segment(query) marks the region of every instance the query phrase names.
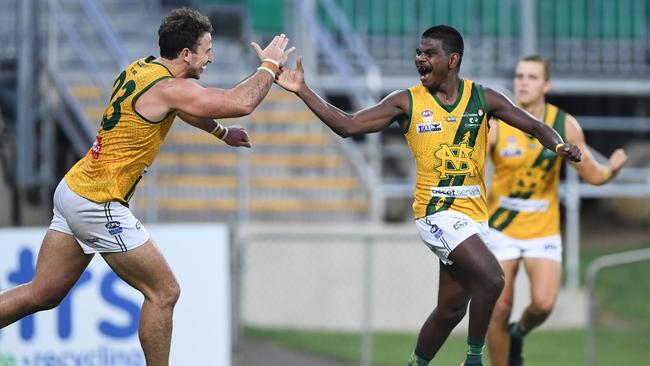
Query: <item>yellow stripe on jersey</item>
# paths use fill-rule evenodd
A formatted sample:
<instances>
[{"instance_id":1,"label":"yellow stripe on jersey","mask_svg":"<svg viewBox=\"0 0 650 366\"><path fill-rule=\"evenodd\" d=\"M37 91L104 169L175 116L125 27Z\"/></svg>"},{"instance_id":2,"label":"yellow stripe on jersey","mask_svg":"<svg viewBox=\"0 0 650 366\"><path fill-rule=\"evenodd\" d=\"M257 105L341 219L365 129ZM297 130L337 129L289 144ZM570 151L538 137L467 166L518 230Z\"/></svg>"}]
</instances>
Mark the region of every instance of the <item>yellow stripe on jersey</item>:
<instances>
[{"instance_id":1,"label":"yellow stripe on jersey","mask_svg":"<svg viewBox=\"0 0 650 366\"><path fill-rule=\"evenodd\" d=\"M479 222L487 220L487 212L484 169L486 154L489 109L485 100L482 86L469 80L463 80L460 85L458 99L454 105L444 105L422 85L417 85L408 89L411 100L411 108L409 124L405 133L405 137L416 162L416 182L413 207L415 219L446 210L452 210L460 212Z\"/></svg>"},{"instance_id":2,"label":"yellow stripe on jersey","mask_svg":"<svg viewBox=\"0 0 650 366\"><path fill-rule=\"evenodd\" d=\"M545 148L533 137L499 120L497 134L497 140L492 153L495 171L492 180L488 202L490 218L488 225L510 237L518 239L530 239L557 235L560 231L558 188L561 165L561 160L555 152ZM543 123L552 127L564 138L565 113L553 105L547 103Z\"/></svg>"},{"instance_id":3,"label":"yellow stripe on jersey","mask_svg":"<svg viewBox=\"0 0 650 366\"><path fill-rule=\"evenodd\" d=\"M116 200L126 204L133 193L137 183L158 154L159 148L167 134L175 117L175 113L170 113L160 121L150 121L138 114L134 107L137 98L160 80L172 77L168 69L161 64L153 62L154 56L135 61L119 74L114 84L110 102L106 108L102 119L101 126L91 149L65 176L65 180L73 191L83 197L96 202L106 202Z\"/></svg>"}]
</instances>

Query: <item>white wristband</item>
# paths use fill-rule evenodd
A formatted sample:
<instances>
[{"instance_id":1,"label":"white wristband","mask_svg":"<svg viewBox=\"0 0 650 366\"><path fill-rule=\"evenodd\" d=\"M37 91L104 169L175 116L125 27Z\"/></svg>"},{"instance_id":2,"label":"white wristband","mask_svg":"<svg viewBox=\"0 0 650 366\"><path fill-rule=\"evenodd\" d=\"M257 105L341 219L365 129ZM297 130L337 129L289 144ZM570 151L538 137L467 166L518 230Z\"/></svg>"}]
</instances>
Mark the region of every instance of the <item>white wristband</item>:
<instances>
[{"instance_id":1,"label":"white wristband","mask_svg":"<svg viewBox=\"0 0 650 366\"><path fill-rule=\"evenodd\" d=\"M226 136L227 136L229 131L228 127L224 127L225 129L224 135L221 138L221 140L225 140Z\"/></svg>"},{"instance_id":2,"label":"white wristband","mask_svg":"<svg viewBox=\"0 0 650 366\"><path fill-rule=\"evenodd\" d=\"M279 67L280 67L279 62L269 58L265 58L263 61L263 62L266 61L270 62L274 64Z\"/></svg>"},{"instance_id":3,"label":"white wristband","mask_svg":"<svg viewBox=\"0 0 650 366\"><path fill-rule=\"evenodd\" d=\"M263 70L269 72L274 79L275 79L276 76L274 72L270 69L266 67L261 66L256 69L258 70Z\"/></svg>"}]
</instances>

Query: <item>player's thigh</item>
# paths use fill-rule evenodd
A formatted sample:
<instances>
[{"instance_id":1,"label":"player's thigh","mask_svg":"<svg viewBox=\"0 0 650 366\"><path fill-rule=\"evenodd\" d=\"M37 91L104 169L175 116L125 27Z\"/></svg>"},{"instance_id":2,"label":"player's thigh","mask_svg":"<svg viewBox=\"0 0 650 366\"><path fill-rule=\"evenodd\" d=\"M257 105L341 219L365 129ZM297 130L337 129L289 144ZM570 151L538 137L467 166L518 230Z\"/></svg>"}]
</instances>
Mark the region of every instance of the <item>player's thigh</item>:
<instances>
[{"instance_id":1,"label":"player's thigh","mask_svg":"<svg viewBox=\"0 0 650 366\"><path fill-rule=\"evenodd\" d=\"M51 297L57 298L65 296L82 274L94 256L85 254L72 235L52 230L48 230L40 248L37 261L35 274L32 284L36 291L42 292Z\"/></svg>"},{"instance_id":2,"label":"player's thigh","mask_svg":"<svg viewBox=\"0 0 650 366\"><path fill-rule=\"evenodd\" d=\"M558 293L561 282L561 262L552 259L542 258L524 258L524 265L530 281L531 295L531 301L536 304L540 304L541 307L546 308L553 306Z\"/></svg>"},{"instance_id":3,"label":"player's thigh","mask_svg":"<svg viewBox=\"0 0 650 366\"><path fill-rule=\"evenodd\" d=\"M117 275L130 285L139 290L147 297L154 297L161 294L166 294L178 292L178 284L174 275L169 265L160 251L150 238L144 244L126 252L102 253L104 259Z\"/></svg>"},{"instance_id":4,"label":"player's thigh","mask_svg":"<svg viewBox=\"0 0 650 366\"><path fill-rule=\"evenodd\" d=\"M475 279L480 279L486 276L503 276L503 271L500 264L481 238L478 234L474 234L466 239L452 251L449 257L458 267L462 269L465 274Z\"/></svg>"}]
</instances>

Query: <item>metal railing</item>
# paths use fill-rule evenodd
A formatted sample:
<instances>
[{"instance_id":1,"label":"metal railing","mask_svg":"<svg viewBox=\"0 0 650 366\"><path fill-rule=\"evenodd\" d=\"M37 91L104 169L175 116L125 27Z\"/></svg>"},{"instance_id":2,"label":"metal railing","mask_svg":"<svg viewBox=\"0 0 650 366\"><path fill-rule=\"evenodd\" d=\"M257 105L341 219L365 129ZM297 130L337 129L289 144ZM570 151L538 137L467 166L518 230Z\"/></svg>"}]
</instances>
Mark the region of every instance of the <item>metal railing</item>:
<instances>
[{"instance_id":1,"label":"metal railing","mask_svg":"<svg viewBox=\"0 0 650 366\"><path fill-rule=\"evenodd\" d=\"M596 366L596 325L598 321L597 316L596 281L598 275L600 271L607 268L645 261L650 261L650 248L646 249L634 250L625 252L602 256L593 261L587 269L586 276L586 287L588 291L588 307L589 320L586 333L585 342L585 358L587 366Z\"/></svg>"},{"instance_id":2,"label":"metal railing","mask_svg":"<svg viewBox=\"0 0 650 366\"><path fill-rule=\"evenodd\" d=\"M346 0L312 0L291 2L299 7L312 6L307 4L322 4L313 6L317 18L335 14L339 20L330 22L335 29L346 30L343 36L332 39L340 49L345 49L346 43L367 51L368 57L361 60L370 60L377 65L382 76L381 83L385 90L403 88L416 80L413 65L414 50L422 32L434 24L449 24L457 28L465 38L465 52L461 73L475 79L509 79L518 59L524 54L539 53L551 60L554 74L572 79L570 83L554 84L555 93L582 92L592 93L596 90L625 91L627 86L620 83L621 78L633 83L640 78L647 81L650 62L646 55L650 52L650 0L593 1L577 0L492 0L470 1L440 0L386 0L368 1ZM318 72L325 88L340 91L349 86L330 76L330 65L322 65ZM644 94L650 94L650 83L636 83L634 87ZM363 84L366 76L363 72L347 82L353 84Z\"/></svg>"},{"instance_id":3,"label":"metal railing","mask_svg":"<svg viewBox=\"0 0 650 366\"><path fill-rule=\"evenodd\" d=\"M120 38L119 34L115 32L100 4L94 0L82 0L81 4L85 12L89 17L92 23L95 27L98 35L103 41L112 58L116 65L118 70L125 68L128 64L129 60L124 51L123 46L124 42Z\"/></svg>"}]
</instances>

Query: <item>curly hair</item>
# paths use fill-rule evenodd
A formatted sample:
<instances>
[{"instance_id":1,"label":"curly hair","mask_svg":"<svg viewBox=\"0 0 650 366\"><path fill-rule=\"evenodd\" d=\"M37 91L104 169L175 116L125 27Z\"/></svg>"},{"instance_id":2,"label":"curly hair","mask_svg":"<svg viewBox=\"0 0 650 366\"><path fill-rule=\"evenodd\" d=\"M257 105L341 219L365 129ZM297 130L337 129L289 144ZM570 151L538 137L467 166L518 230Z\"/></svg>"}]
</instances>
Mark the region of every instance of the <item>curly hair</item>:
<instances>
[{"instance_id":1,"label":"curly hair","mask_svg":"<svg viewBox=\"0 0 650 366\"><path fill-rule=\"evenodd\" d=\"M159 38L160 56L167 59L175 59L184 48L188 48L193 52L195 52L201 37L206 33L211 33L213 29L209 19L196 10L184 7L172 10L163 20L158 31Z\"/></svg>"}]
</instances>

